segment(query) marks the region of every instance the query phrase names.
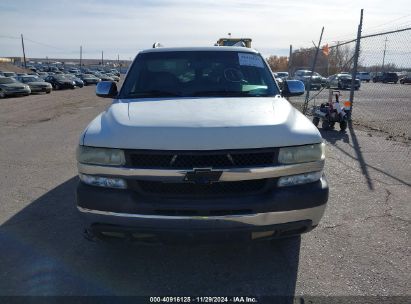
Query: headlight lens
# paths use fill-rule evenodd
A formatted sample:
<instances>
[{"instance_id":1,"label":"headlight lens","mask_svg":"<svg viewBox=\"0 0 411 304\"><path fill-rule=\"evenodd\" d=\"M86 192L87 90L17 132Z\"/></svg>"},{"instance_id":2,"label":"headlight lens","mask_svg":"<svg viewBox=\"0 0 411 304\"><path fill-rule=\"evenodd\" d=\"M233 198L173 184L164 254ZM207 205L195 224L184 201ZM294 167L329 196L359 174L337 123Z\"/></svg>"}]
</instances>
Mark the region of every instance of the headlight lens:
<instances>
[{"instance_id":1,"label":"headlight lens","mask_svg":"<svg viewBox=\"0 0 411 304\"><path fill-rule=\"evenodd\" d=\"M79 177L82 182L89 185L94 186L109 188L121 189L125 189L127 188L127 184L125 180L120 178L107 177L95 176L84 174L79 174Z\"/></svg>"},{"instance_id":2,"label":"headlight lens","mask_svg":"<svg viewBox=\"0 0 411 304\"><path fill-rule=\"evenodd\" d=\"M278 183L278 187L282 187L299 185L304 184L315 182L319 180L322 176L322 171L317 171L319 172L313 172L300 174L296 175L286 176L279 178Z\"/></svg>"},{"instance_id":3,"label":"headlight lens","mask_svg":"<svg viewBox=\"0 0 411 304\"><path fill-rule=\"evenodd\" d=\"M325 143L308 145L301 146L280 148L278 159L280 164L291 164L309 162L323 160L325 157Z\"/></svg>"},{"instance_id":4,"label":"headlight lens","mask_svg":"<svg viewBox=\"0 0 411 304\"><path fill-rule=\"evenodd\" d=\"M87 164L102 165L119 166L125 164L125 160L124 151L119 149L102 148L83 146L79 146L77 150L77 158L78 162Z\"/></svg>"}]
</instances>

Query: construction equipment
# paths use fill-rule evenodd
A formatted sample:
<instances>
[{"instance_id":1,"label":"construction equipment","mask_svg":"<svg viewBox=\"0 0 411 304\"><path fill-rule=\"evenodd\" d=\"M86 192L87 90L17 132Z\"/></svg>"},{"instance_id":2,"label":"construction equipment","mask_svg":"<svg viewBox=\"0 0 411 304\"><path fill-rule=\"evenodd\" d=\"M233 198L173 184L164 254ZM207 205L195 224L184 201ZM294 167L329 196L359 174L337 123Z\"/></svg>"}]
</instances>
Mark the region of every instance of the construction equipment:
<instances>
[{"instance_id":1,"label":"construction equipment","mask_svg":"<svg viewBox=\"0 0 411 304\"><path fill-rule=\"evenodd\" d=\"M216 44L219 46L241 46L251 48L251 44L252 40L251 38L220 38L217 42Z\"/></svg>"}]
</instances>

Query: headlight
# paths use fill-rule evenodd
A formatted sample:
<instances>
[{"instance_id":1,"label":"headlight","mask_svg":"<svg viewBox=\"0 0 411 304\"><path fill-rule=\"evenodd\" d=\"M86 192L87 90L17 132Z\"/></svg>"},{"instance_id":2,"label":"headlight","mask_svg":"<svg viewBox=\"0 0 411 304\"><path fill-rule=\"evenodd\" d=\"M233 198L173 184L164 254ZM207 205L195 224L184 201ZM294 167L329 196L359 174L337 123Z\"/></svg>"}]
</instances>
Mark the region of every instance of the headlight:
<instances>
[{"instance_id":1,"label":"headlight","mask_svg":"<svg viewBox=\"0 0 411 304\"><path fill-rule=\"evenodd\" d=\"M125 164L125 160L124 151L119 149L102 148L83 146L79 146L77 150L77 158L78 162L86 164L102 165L119 166Z\"/></svg>"},{"instance_id":2,"label":"headlight","mask_svg":"<svg viewBox=\"0 0 411 304\"><path fill-rule=\"evenodd\" d=\"M82 182L89 185L94 186L109 188L121 189L125 189L127 188L127 184L125 180L120 178L105 177L88 175L84 174L79 174L79 177Z\"/></svg>"},{"instance_id":3,"label":"headlight","mask_svg":"<svg viewBox=\"0 0 411 304\"><path fill-rule=\"evenodd\" d=\"M323 172L319 171L317 172L313 172L295 175L281 177L278 181L278 187L282 187L299 185L318 181L322 177L322 173Z\"/></svg>"},{"instance_id":4,"label":"headlight","mask_svg":"<svg viewBox=\"0 0 411 304\"><path fill-rule=\"evenodd\" d=\"M291 164L308 162L317 161L325 159L325 143L320 144L304 145L305 146L290 147L280 148L278 159L279 164Z\"/></svg>"}]
</instances>

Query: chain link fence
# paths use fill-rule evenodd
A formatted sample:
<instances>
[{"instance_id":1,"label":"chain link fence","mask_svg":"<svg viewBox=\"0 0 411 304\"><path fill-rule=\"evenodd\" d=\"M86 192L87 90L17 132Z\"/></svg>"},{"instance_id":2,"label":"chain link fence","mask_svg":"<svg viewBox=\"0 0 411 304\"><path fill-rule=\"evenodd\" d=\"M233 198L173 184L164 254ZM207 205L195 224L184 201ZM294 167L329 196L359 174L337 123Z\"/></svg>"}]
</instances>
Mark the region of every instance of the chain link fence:
<instances>
[{"instance_id":1,"label":"chain link fence","mask_svg":"<svg viewBox=\"0 0 411 304\"><path fill-rule=\"evenodd\" d=\"M352 108L352 120L355 125L374 130L384 132L388 138L394 138L408 143L411 139L411 115L408 110L411 104L411 28L395 31L363 36L360 41L360 47ZM330 98L330 91L340 91L340 102L350 101L351 80L343 80L350 79L353 71L355 56L356 39L345 42L339 42L332 46L326 47L321 49L316 63L310 86L308 84L310 77L298 75L300 70L311 70L316 49L315 47L298 49L293 52L288 64L289 78L305 81L306 88L310 88L306 114L310 116L310 108L328 102ZM291 102L303 112L306 96L290 98Z\"/></svg>"}]
</instances>

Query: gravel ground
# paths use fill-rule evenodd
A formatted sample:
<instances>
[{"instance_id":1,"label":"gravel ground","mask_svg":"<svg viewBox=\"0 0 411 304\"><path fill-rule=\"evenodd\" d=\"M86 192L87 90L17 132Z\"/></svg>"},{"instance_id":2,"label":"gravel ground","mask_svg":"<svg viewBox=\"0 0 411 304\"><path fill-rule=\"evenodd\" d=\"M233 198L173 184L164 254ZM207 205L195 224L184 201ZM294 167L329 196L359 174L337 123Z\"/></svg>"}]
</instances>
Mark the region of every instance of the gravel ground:
<instances>
[{"instance_id":1,"label":"gravel ground","mask_svg":"<svg viewBox=\"0 0 411 304\"><path fill-rule=\"evenodd\" d=\"M326 173L330 183L330 200L325 216L317 229L298 238L269 243L206 245L176 245L140 246L131 244L113 245L87 242L82 236L82 224L75 207L74 189L77 184L75 154L79 134L92 118L109 105L110 100L94 97L94 86L80 89L55 92L50 94L0 100L0 172L0 244L0 295L255 295L378 296L411 295L410 238L410 146L406 143L386 140L379 132L351 129L342 134L339 130L323 132L327 145ZM372 96L363 101L357 96L358 106L372 104ZM386 104L398 104L396 98ZM358 94L364 94L367 84ZM410 99L403 99L406 105Z\"/></svg>"}]
</instances>

